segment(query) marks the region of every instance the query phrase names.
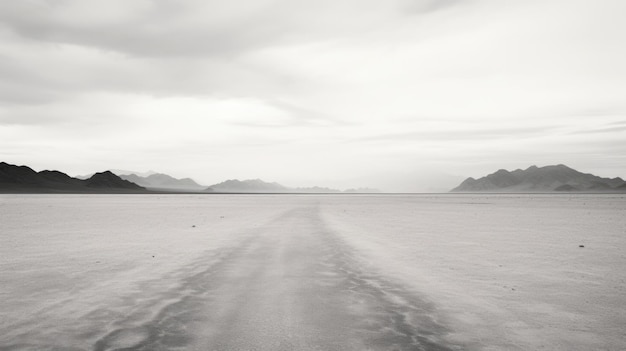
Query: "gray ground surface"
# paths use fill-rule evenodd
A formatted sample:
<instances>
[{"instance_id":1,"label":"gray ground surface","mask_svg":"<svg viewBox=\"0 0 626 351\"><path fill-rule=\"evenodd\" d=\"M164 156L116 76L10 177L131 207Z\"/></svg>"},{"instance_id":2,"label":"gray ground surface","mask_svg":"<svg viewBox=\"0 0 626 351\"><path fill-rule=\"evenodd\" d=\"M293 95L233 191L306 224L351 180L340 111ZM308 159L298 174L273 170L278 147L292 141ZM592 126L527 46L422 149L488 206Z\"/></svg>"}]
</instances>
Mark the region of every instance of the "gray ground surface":
<instances>
[{"instance_id":1,"label":"gray ground surface","mask_svg":"<svg viewBox=\"0 0 626 351\"><path fill-rule=\"evenodd\" d=\"M133 323L134 316L130 315L118 323L126 326L113 330L95 343L95 350L125 349L130 350L188 349L201 350L451 350L454 346L445 344L441 338L448 331L434 319L434 306L407 293L401 287L363 270L352 260L349 250L326 228L315 206L290 209L271 222L256 229L254 234L237 246L221 253L220 261L202 270L202 259L180 271L181 284L158 298L171 300L152 320L140 325Z\"/></svg>"},{"instance_id":2,"label":"gray ground surface","mask_svg":"<svg viewBox=\"0 0 626 351\"><path fill-rule=\"evenodd\" d=\"M613 195L432 195L305 196L295 195L168 195L0 195L0 350L441 350L522 351L531 350L576 351L625 349L626 301L626 197Z\"/></svg>"}]
</instances>

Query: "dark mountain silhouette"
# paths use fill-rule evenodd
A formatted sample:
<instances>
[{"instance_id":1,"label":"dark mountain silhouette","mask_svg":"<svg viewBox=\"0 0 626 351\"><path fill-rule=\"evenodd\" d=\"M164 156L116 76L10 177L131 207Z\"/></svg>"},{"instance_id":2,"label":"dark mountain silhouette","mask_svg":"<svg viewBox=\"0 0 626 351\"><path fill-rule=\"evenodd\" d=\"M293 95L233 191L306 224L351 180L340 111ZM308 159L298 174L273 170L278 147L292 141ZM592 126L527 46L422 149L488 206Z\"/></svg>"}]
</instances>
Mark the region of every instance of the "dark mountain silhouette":
<instances>
[{"instance_id":1,"label":"dark mountain silhouette","mask_svg":"<svg viewBox=\"0 0 626 351\"><path fill-rule=\"evenodd\" d=\"M512 172L502 169L479 179L469 178L464 181L457 187L452 190L454 192L531 192L572 191L603 192L623 191L626 190L626 182L620 178L603 178L590 174L582 173L564 165L540 167L532 166L525 170L518 169Z\"/></svg>"},{"instance_id":2,"label":"dark mountain silhouette","mask_svg":"<svg viewBox=\"0 0 626 351\"><path fill-rule=\"evenodd\" d=\"M17 166L8 164L4 162L0 162L0 183L5 184L14 184L28 186L41 186L45 182L44 178L39 176L37 172L26 166Z\"/></svg>"},{"instance_id":3,"label":"dark mountain silhouette","mask_svg":"<svg viewBox=\"0 0 626 351\"><path fill-rule=\"evenodd\" d=\"M139 185L147 188L175 190L186 190L197 191L205 189L205 186L200 185L190 178L177 179L166 174L159 173L155 173L148 176L142 176L135 174L118 175L119 177Z\"/></svg>"},{"instance_id":4,"label":"dark mountain silhouette","mask_svg":"<svg viewBox=\"0 0 626 351\"><path fill-rule=\"evenodd\" d=\"M107 171L109 171L120 177L124 175L129 175L133 174L142 177L146 177L153 174L157 173L153 171L141 172L127 170L117 169L110 169ZM75 178L85 180L89 178L95 174L96 173L90 173L92 174L82 175L77 175L73 177Z\"/></svg>"},{"instance_id":5,"label":"dark mountain silhouette","mask_svg":"<svg viewBox=\"0 0 626 351\"><path fill-rule=\"evenodd\" d=\"M4 162L0 162L0 192L9 193L49 193L53 192L82 193L144 192L146 189L135 184L122 179L108 171L97 173L85 180L73 178L62 172L45 170L40 172L37 172L26 166L18 166L9 164Z\"/></svg>"},{"instance_id":6,"label":"dark mountain silhouette","mask_svg":"<svg viewBox=\"0 0 626 351\"><path fill-rule=\"evenodd\" d=\"M132 182L123 179L113 173L109 171L105 171L100 173L96 173L90 178L84 181L85 186L92 188L110 188L125 189L140 190L144 188Z\"/></svg>"}]
</instances>

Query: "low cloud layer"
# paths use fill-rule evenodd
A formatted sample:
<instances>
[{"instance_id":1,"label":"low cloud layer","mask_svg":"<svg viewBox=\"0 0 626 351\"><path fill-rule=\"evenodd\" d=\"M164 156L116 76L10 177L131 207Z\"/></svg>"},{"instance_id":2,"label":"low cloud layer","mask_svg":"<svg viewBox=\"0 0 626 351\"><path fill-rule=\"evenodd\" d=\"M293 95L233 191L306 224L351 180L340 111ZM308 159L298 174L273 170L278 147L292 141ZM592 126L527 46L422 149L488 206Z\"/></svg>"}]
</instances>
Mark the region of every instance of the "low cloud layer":
<instances>
[{"instance_id":1,"label":"low cloud layer","mask_svg":"<svg viewBox=\"0 0 626 351\"><path fill-rule=\"evenodd\" d=\"M529 1L512 3L493 0L298 1L276 0L226 2L187 0L104 1L37 1L0 3L0 159L40 168L56 168L76 175L108 168L155 170L179 176L189 176L208 184L231 178L261 178L297 186L315 185L340 187L379 186L400 190L443 189L457 177L478 176L497 169L559 163L605 176L626 176L625 150L626 90L626 25L622 18L626 4L620 0L584 1Z\"/></svg>"}]
</instances>

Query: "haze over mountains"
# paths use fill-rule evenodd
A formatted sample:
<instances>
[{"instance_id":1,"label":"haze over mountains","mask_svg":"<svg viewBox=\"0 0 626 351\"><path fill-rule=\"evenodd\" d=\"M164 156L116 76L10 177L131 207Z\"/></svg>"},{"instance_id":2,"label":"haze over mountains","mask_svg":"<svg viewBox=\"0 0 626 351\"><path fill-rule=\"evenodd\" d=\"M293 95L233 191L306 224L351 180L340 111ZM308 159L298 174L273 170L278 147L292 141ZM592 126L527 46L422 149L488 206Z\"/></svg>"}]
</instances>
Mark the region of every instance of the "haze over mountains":
<instances>
[{"instance_id":1,"label":"haze over mountains","mask_svg":"<svg viewBox=\"0 0 626 351\"><path fill-rule=\"evenodd\" d=\"M620 178L605 178L577 171L561 164L542 167L532 166L524 170L518 169L511 172L503 169L478 179L468 178L455 188L450 191L455 192L550 192L555 191L559 192L570 191L599 192L619 192L626 191L626 182Z\"/></svg>"},{"instance_id":2,"label":"haze over mountains","mask_svg":"<svg viewBox=\"0 0 626 351\"><path fill-rule=\"evenodd\" d=\"M379 193L377 189L366 188L350 189L344 191L323 187L304 187L294 188L285 186L275 182L268 182L258 179L241 180L231 179L208 187L199 184L190 178L178 179L162 173L149 172L147 176L141 176L133 173L117 175L110 171L96 173L85 179L73 178L62 172L46 170L37 172L26 166L17 166L0 161L0 192L9 193L52 193L56 192L97 193L108 193L117 192L126 193L155 191L160 192L223 193ZM547 192L626 192L626 182L621 178L603 178L592 174L582 173L564 165L539 167L532 166L524 170L520 169L509 171L502 169L478 179L468 178L450 192L503 192L522 193Z\"/></svg>"},{"instance_id":3,"label":"haze over mountains","mask_svg":"<svg viewBox=\"0 0 626 351\"><path fill-rule=\"evenodd\" d=\"M147 176L142 176L133 173L129 174L118 174L119 177L126 180L147 188L156 189L186 190L193 191L199 191L205 189L206 187L199 184L190 178L186 178L178 179L166 174L158 173L154 173Z\"/></svg>"},{"instance_id":4,"label":"haze over mountains","mask_svg":"<svg viewBox=\"0 0 626 351\"><path fill-rule=\"evenodd\" d=\"M152 171L144 173L150 175L141 177L139 172L135 173L131 171L125 171L125 175L116 173L121 178L132 182L151 190L176 191L203 192L226 193L342 193L341 190L324 187L299 187L293 188L285 186L275 182L266 182L260 179L250 179L246 180L230 179L207 187L199 184L190 178L186 178L178 179L163 173L157 173ZM359 188L342 191L346 193L371 193L380 192L379 190L368 188Z\"/></svg>"},{"instance_id":5,"label":"haze over mountains","mask_svg":"<svg viewBox=\"0 0 626 351\"><path fill-rule=\"evenodd\" d=\"M343 193L376 193L381 191L376 189L366 188L349 189L344 191L323 187L304 187L290 188L275 182L266 182L259 179L240 180L232 179L216 184L212 185L205 190L209 192L230 193Z\"/></svg>"},{"instance_id":6,"label":"haze over mountains","mask_svg":"<svg viewBox=\"0 0 626 351\"><path fill-rule=\"evenodd\" d=\"M152 190L203 192L226 193L343 193L376 193L380 190L369 188L364 188L348 189L344 191L332 188L313 186L315 187L288 187L276 182L267 182L260 179L249 179L245 180L231 179L209 186L200 185L191 178L186 178L178 179L163 173L158 173L153 171L145 172L123 171L111 170L121 178L132 182ZM147 176L141 176L141 174L147 174Z\"/></svg>"},{"instance_id":7,"label":"haze over mountains","mask_svg":"<svg viewBox=\"0 0 626 351\"><path fill-rule=\"evenodd\" d=\"M277 183L266 182L258 179L240 181L235 179L225 181L208 187L199 184L190 178L177 179L168 175L151 171L147 172L137 172L121 170L110 170L85 176L78 176L74 178L62 172L45 170L37 172L26 166L18 166L2 162L0 166L0 192L7 193L53 193L58 192L75 193L150 192L148 191L165 192L220 193L342 193L340 190L322 187L310 187L290 188ZM369 193L380 192L376 189L364 188L344 190L344 193Z\"/></svg>"},{"instance_id":8,"label":"haze over mountains","mask_svg":"<svg viewBox=\"0 0 626 351\"><path fill-rule=\"evenodd\" d=\"M232 192L236 193L249 192L276 192L280 193L284 192L288 192L288 188L280 184L273 182L265 182L259 179L244 180L242 181L236 179L232 179L216 184L212 185L206 189L206 191L213 192Z\"/></svg>"}]
</instances>

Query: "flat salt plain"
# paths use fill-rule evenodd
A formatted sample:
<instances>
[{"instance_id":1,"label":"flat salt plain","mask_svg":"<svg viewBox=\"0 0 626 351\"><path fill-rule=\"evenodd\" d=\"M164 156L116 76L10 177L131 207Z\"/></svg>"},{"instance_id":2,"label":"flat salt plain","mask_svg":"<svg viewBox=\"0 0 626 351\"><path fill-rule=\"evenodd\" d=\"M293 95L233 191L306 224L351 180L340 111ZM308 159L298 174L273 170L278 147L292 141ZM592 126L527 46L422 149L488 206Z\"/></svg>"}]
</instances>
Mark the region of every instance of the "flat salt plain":
<instances>
[{"instance_id":1,"label":"flat salt plain","mask_svg":"<svg viewBox=\"0 0 626 351\"><path fill-rule=\"evenodd\" d=\"M626 197L622 195L489 195L445 194L437 195L0 195L0 350L499 350L626 350Z\"/></svg>"}]
</instances>

